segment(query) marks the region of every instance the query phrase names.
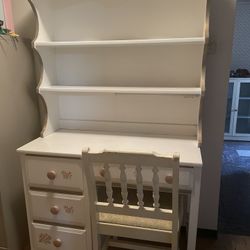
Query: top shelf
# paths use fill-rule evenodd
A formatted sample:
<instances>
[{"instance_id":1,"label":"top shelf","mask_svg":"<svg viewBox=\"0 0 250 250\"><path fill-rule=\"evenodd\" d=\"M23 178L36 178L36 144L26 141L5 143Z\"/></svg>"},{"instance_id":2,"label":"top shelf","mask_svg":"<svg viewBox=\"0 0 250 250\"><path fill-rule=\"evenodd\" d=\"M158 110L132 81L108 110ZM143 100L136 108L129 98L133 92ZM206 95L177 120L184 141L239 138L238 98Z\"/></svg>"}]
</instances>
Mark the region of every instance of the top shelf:
<instances>
[{"instance_id":1,"label":"top shelf","mask_svg":"<svg viewBox=\"0 0 250 250\"><path fill-rule=\"evenodd\" d=\"M207 0L191 0L187 1L179 0L170 1L162 0L138 0L134 1L114 0L107 0L103 1L97 0L76 0L72 1L66 0L32 0L38 17L39 27L37 41L42 42L49 42L58 41L63 43L53 43L53 45L65 46L70 45L85 45L85 43L66 43L63 41L101 41L93 44L95 45L115 45L151 43L155 44L162 43L188 42L185 37L204 37L205 33L207 10ZM124 41L120 40L112 42L115 39L125 39ZM93 45L92 42L86 42L87 45ZM141 40L132 40L132 44L129 39L143 39ZM106 44L105 40L111 40ZM176 40L171 38L182 38Z\"/></svg>"},{"instance_id":2,"label":"top shelf","mask_svg":"<svg viewBox=\"0 0 250 250\"><path fill-rule=\"evenodd\" d=\"M110 40L88 41L39 41L35 42L35 46L38 47L68 47L70 46L75 47L82 47L103 46L128 46L133 45L131 46L138 45L173 45L177 44L181 45L192 44L202 45L205 44L205 38L203 37L195 37L191 38L177 38L155 39L141 39L119 40Z\"/></svg>"}]
</instances>

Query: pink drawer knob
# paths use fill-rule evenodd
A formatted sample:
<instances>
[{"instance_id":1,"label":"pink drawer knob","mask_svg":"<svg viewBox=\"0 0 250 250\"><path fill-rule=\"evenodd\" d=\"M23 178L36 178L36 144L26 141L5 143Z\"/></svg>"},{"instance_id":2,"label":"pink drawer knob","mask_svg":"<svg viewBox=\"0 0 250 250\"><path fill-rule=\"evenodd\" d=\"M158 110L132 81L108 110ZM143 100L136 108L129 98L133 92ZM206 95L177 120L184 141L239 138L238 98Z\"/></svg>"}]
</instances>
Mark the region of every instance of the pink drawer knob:
<instances>
[{"instance_id":1,"label":"pink drawer knob","mask_svg":"<svg viewBox=\"0 0 250 250\"><path fill-rule=\"evenodd\" d=\"M58 248L62 246L62 242L61 239L57 238L59 239L57 239L53 241L53 245Z\"/></svg>"},{"instance_id":2,"label":"pink drawer knob","mask_svg":"<svg viewBox=\"0 0 250 250\"><path fill-rule=\"evenodd\" d=\"M58 206L55 206L51 207L50 211L53 215L57 215L59 213L60 209Z\"/></svg>"},{"instance_id":3,"label":"pink drawer knob","mask_svg":"<svg viewBox=\"0 0 250 250\"><path fill-rule=\"evenodd\" d=\"M100 176L104 177L105 175L105 171L106 170L102 169L100 171Z\"/></svg>"},{"instance_id":4,"label":"pink drawer knob","mask_svg":"<svg viewBox=\"0 0 250 250\"><path fill-rule=\"evenodd\" d=\"M166 183L171 184L173 183L173 177L171 175L167 175L165 178Z\"/></svg>"},{"instance_id":5,"label":"pink drawer knob","mask_svg":"<svg viewBox=\"0 0 250 250\"><path fill-rule=\"evenodd\" d=\"M52 170L53 171L49 171L47 174L48 179L51 180L55 180L56 176L56 172Z\"/></svg>"}]
</instances>

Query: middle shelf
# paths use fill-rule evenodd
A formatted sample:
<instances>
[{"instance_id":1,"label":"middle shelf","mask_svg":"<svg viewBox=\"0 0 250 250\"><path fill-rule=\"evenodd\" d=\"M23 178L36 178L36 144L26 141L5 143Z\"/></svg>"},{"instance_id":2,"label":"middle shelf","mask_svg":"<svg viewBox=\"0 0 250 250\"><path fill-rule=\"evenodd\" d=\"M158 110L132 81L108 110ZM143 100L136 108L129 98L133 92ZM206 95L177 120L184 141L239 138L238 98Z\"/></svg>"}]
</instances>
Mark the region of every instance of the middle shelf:
<instances>
[{"instance_id":1,"label":"middle shelf","mask_svg":"<svg viewBox=\"0 0 250 250\"><path fill-rule=\"evenodd\" d=\"M205 43L205 38L203 37L188 37L186 38L173 38L151 39L132 39L126 40L128 39L120 40L106 40L74 41L39 41L35 42L35 47L81 47L102 46L127 46L154 45L175 45L177 44L182 45L195 44L200 45L204 45Z\"/></svg>"},{"instance_id":2,"label":"middle shelf","mask_svg":"<svg viewBox=\"0 0 250 250\"><path fill-rule=\"evenodd\" d=\"M113 46L85 46L76 46L36 47L42 59L44 68L43 83L50 85L78 86L86 83L90 86L110 86L153 87L170 87L174 88L179 87L200 87L204 44L197 44L189 43L184 46L181 44L175 43L168 46Z\"/></svg>"},{"instance_id":3,"label":"middle shelf","mask_svg":"<svg viewBox=\"0 0 250 250\"><path fill-rule=\"evenodd\" d=\"M132 94L153 95L187 95L200 96L201 94L201 88L182 88L160 87L113 87L107 86L109 87L99 86L57 86L53 85L55 86L41 86L39 90L40 93L47 93L70 94L82 94L86 93L95 94Z\"/></svg>"}]
</instances>

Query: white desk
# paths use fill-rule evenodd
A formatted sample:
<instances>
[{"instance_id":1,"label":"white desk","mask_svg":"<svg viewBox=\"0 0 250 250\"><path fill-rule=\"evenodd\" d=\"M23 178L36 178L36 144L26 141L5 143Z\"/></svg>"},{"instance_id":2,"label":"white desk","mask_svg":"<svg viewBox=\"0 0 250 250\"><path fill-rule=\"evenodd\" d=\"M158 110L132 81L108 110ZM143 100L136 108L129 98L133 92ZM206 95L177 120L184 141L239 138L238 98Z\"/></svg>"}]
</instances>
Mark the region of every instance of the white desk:
<instances>
[{"instance_id":1,"label":"white desk","mask_svg":"<svg viewBox=\"0 0 250 250\"><path fill-rule=\"evenodd\" d=\"M197 141L189 139L174 139L149 137L135 136L115 135L98 133L65 131L61 130L50 135L45 138L39 138L18 149L18 152L27 155L34 155L75 158L80 159L82 150L89 148L91 152L101 152L104 150L112 151L133 152L150 153L154 152L160 154L167 154L177 152L180 154L180 162L181 168L188 168L192 174L192 181L190 190L191 194L189 219L188 240L188 250L195 250L197 229L200 189L202 165L201 153L200 152Z\"/></svg>"}]
</instances>

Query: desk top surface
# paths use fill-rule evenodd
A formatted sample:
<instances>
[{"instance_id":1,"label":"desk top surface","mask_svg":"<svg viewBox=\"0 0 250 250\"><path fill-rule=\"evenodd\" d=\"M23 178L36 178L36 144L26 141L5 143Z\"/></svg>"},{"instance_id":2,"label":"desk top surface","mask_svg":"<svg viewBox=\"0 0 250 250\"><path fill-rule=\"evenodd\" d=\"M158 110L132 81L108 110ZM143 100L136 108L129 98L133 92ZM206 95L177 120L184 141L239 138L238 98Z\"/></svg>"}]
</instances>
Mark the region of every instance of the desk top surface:
<instances>
[{"instance_id":1,"label":"desk top surface","mask_svg":"<svg viewBox=\"0 0 250 250\"><path fill-rule=\"evenodd\" d=\"M202 167L202 161L200 149L196 140L192 139L183 139L167 138L143 136L121 135L110 134L106 133L84 132L70 131L60 130L44 138L39 138L29 143L18 149L18 152L27 154L55 156L81 158L82 151L89 149L90 152L97 153L102 152L105 150L109 151L124 152L149 153L155 153L163 155L168 155L175 152L180 154L180 164L183 166L198 167Z\"/></svg>"}]
</instances>

